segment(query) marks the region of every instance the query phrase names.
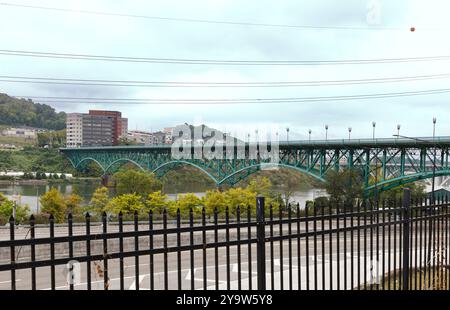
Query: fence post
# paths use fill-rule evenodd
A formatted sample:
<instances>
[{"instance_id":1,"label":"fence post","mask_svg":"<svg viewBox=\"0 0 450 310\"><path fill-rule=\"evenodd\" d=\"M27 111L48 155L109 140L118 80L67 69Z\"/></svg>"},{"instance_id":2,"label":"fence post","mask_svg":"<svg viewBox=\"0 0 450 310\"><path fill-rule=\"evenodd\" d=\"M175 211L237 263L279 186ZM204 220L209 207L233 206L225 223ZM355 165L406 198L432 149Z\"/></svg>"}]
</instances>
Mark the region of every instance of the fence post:
<instances>
[{"instance_id":1,"label":"fence post","mask_svg":"<svg viewBox=\"0 0 450 310\"><path fill-rule=\"evenodd\" d=\"M258 290L266 290L266 284L265 247L265 225L264 202L264 197L258 196L256 199L256 203L257 207L256 209L257 231L257 286Z\"/></svg>"},{"instance_id":2,"label":"fence post","mask_svg":"<svg viewBox=\"0 0 450 310\"><path fill-rule=\"evenodd\" d=\"M409 255L410 227L410 189L406 187L403 191L403 201L402 205L403 221L403 249L402 253L403 257L402 268L403 272L402 281L402 290L409 290L409 263L410 259Z\"/></svg>"}]
</instances>

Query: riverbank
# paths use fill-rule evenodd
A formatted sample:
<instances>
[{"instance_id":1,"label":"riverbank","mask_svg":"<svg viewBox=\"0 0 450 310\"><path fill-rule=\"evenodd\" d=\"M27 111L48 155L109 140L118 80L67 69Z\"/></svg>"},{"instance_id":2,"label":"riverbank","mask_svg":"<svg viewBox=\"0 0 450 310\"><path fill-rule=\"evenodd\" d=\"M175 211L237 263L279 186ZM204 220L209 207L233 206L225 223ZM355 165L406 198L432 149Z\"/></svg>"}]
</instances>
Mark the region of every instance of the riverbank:
<instances>
[{"instance_id":1,"label":"riverbank","mask_svg":"<svg viewBox=\"0 0 450 310\"><path fill-rule=\"evenodd\" d=\"M14 179L16 180L8 179L0 180L0 185L42 185L63 184L79 184L87 182L92 183L96 183L101 184L101 178L93 177L85 177L81 178L59 179Z\"/></svg>"}]
</instances>

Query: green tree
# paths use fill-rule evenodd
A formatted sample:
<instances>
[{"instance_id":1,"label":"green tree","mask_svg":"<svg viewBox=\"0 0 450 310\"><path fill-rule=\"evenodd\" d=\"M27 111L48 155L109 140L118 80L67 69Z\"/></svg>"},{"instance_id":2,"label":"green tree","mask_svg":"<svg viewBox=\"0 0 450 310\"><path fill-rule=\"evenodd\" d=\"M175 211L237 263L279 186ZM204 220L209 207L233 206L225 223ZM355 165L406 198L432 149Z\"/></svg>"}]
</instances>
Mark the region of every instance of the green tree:
<instances>
[{"instance_id":1,"label":"green tree","mask_svg":"<svg viewBox=\"0 0 450 310\"><path fill-rule=\"evenodd\" d=\"M42 212L50 214L54 216L56 223L60 223L64 222L64 220L67 208L67 205L65 200L61 193L55 188L51 188L50 190L40 197L40 201L42 208L41 207Z\"/></svg>"},{"instance_id":2,"label":"green tree","mask_svg":"<svg viewBox=\"0 0 450 310\"><path fill-rule=\"evenodd\" d=\"M66 124L66 114L63 112L56 113L55 109L48 105L35 103L31 100L14 98L4 94L0 94L0 124L19 126L19 125L58 130L64 129Z\"/></svg>"},{"instance_id":3,"label":"green tree","mask_svg":"<svg viewBox=\"0 0 450 310\"><path fill-rule=\"evenodd\" d=\"M10 217L13 215L14 211L14 202L8 199L2 194L0 192L0 223L3 225L8 222ZM16 214L15 219L16 223L25 223L27 222L30 211L28 205L17 205L16 208Z\"/></svg>"},{"instance_id":4,"label":"green tree","mask_svg":"<svg viewBox=\"0 0 450 310\"><path fill-rule=\"evenodd\" d=\"M272 188L272 184L269 178L261 176L259 176L250 181L249 185L247 187L248 190L257 194L257 195L261 195L267 198L268 197L272 197L273 195Z\"/></svg>"},{"instance_id":5,"label":"green tree","mask_svg":"<svg viewBox=\"0 0 450 310\"><path fill-rule=\"evenodd\" d=\"M113 175L113 180L116 185L116 191L118 195L127 194L136 194L140 195L145 196L153 192L162 190L162 185L160 181L156 178L154 174L135 170L128 170L124 171L120 171Z\"/></svg>"},{"instance_id":6,"label":"green tree","mask_svg":"<svg viewBox=\"0 0 450 310\"><path fill-rule=\"evenodd\" d=\"M158 214L162 214L163 210L169 207L170 203L169 199L168 201L168 196L164 194L163 195L161 191L157 191L149 194L148 195L145 203L148 211L152 210L154 213Z\"/></svg>"},{"instance_id":7,"label":"green tree","mask_svg":"<svg viewBox=\"0 0 450 310\"><path fill-rule=\"evenodd\" d=\"M408 187L411 191L411 199L415 200L416 199L426 198L427 196L426 192L426 188L424 184L416 183L409 183L411 184L403 185L399 186L388 190L381 193L380 198L381 199L385 199L389 202L393 202L402 199L403 195L403 189Z\"/></svg>"},{"instance_id":8,"label":"green tree","mask_svg":"<svg viewBox=\"0 0 450 310\"><path fill-rule=\"evenodd\" d=\"M118 214L120 211L124 214L132 214L136 211L139 213L145 210L145 206L140 195L134 194L124 194L113 198L108 204L106 208L108 211L114 214Z\"/></svg>"},{"instance_id":9,"label":"green tree","mask_svg":"<svg viewBox=\"0 0 450 310\"><path fill-rule=\"evenodd\" d=\"M106 206L107 206L110 199L109 196L109 192L108 188L104 187L98 187L94 192L92 197L88 206L86 207L87 211L97 213L95 214L100 214L104 211L106 211Z\"/></svg>"},{"instance_id":10,"label":"green tree","mask_svg":"<svg viewBox=\"0 0 450 310\"><path fill-rule=\"evenodd\" d=\"M343 203L349 204L353 203L357 199L361 199L363 196L363 183L362 176L354 169L347 168L342 170L337 171L333 170L328 173L326 177L325 188L330 197L329 199L333 207Z\"/></svg>"}]
</instances>

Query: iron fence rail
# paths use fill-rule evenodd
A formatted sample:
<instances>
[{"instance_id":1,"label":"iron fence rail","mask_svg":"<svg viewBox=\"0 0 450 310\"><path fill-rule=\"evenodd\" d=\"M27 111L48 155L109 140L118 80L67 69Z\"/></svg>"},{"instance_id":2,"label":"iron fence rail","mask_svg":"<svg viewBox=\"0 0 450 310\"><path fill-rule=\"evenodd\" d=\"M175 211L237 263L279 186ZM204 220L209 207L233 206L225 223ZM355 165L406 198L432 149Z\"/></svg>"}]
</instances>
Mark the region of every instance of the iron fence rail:
<instances>
[{"instance_id":1,"label":"iron fence rail","mask_svg":"<svg viewBox=\"0 0 450 310\"><path fill-rule=\"evenodd\" d=\"M396 289L450 289L448 257L449 253L449 226L450 206L447 199L437 199L433 205L426 199L411 201L408 190L401 201L384 201L380 203L361 203L354 206L342 206L331 208L307 206L302 211L298 205L282 210L276 210L270 206L266 217L264 198L258 196L255 215L250 208L237 208L235 217L231 218L229 208L225 212L225 223L219 223L218 209L214 211L212 223L207 223L205 208L200 211L200 221L194 225L194 210L188 213L188 226L181 226L182 216L178 209L175 227L168 227L168 214L165 210L162 215L162 228L154 229L154 215L151 211L147 217L147 229L139 229L143 219L134 213L134 231L124 231L123 215L118 215L118 232L109 232L106 213L102 218L102 233L92 233L89 213L85 219L85 233L74 235L72 215L67 217L67 235L55 236L55 218L49 217L49 237L36 237L34 217L30 217L30 234L25 238L16 240L14 218L10 219L9 240L0 241L0 251L9 251L9 261L0 264L0 289L114 289L239 289L338 290L361 289L391 290ZM92 250L93 242L101 243L101 254ZM48 255L37 259L37 251L48 251ZM55 251L60 244L67 244L68 248L62 251ZM21 254L22 247L30 247L28 254ZM63 278L59 270L64 267L68 268ZM83 273L76 281L75 272ZM74 269L74 264L79 264L78 271ZM112 242L119 243L115 249ZM85 254L80 256L80 247Z\"/></svg>"}]
</instances>

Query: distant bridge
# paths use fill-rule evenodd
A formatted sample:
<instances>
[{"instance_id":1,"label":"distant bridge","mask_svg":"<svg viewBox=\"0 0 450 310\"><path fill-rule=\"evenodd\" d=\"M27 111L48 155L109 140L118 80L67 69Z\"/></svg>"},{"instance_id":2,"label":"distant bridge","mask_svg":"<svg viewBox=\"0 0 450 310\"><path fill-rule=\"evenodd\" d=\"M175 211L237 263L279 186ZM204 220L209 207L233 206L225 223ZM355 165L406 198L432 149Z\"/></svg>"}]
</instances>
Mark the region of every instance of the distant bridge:
<instances>
[{"instance_id":1,"label":"distant bridge","mask_svg":"<svg viewBox=\"0 0 450 310\"><path fill-rule=\"evenodd\" d=\"M216 185L227 184L234 185L251 174L267 167L281 167L290 168L307 174L323 182L327 173L332 170L337 170L345 168L353 168L360 172L364 179L365 191L376 189L381 191L420 180L432 178L435 161L435 176L450 176L449 157L450 137L420 138L421 141L403 138L373 139L353 139L318 141L279 141L278 146L279 158L276 164L260 157L252 158L248 152L256 145L252 143L245 143L245 156L237 156L239 150L235 147L234 152L228 153L226 159L209 159L205 158L197 159L192 158L178 159L172 158L172 145L62 148L61 152L66 156L75 168L81 170L91 161L97 163L105 175L114 173L123 164L129 162L144 170L153 172L160 177L178 165L190 165L200 170L214 181ZM193 155L197 147L186 146ZM376 179L374 171L378 171Z\"/></svg>"}]
</instances>

